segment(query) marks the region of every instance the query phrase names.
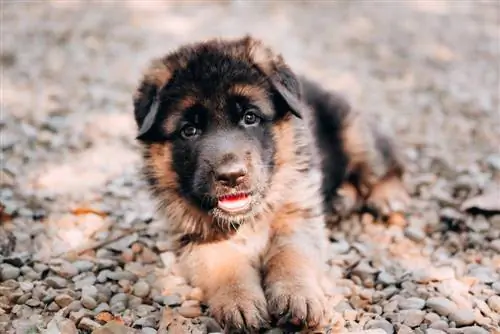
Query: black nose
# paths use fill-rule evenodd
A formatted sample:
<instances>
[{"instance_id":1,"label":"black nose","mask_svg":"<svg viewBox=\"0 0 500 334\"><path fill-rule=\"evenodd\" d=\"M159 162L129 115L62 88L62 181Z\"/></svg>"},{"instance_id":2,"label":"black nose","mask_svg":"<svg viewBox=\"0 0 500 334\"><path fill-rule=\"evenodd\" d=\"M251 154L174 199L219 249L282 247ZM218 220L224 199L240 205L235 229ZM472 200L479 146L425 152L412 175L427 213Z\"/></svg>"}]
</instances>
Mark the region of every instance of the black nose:
<instances>
[{"instance_id":1,"label":"black nose","mask_svg":"<svg viewBox=\"0 0 500 334\"><path fill-rule=\"evenodd\" d=\"M227 186L231 186L233 187L238 185L242 183L247 173L246 169L244 164L239 162L231 162L220 165L217 169L216 172L216 180L221 183Z\"/></svg>"}]
</instances>

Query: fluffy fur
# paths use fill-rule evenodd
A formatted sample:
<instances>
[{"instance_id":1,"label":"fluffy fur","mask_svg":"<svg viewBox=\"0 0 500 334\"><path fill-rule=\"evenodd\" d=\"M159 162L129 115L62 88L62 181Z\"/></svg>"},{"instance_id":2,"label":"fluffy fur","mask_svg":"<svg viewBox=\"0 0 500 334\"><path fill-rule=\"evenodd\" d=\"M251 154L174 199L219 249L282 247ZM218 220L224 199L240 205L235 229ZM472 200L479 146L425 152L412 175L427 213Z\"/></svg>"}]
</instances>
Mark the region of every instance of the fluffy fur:
<instances>
[{"instance_id":1,"label":"fluffy fur","mask_svg":"<svg viewBox=\"0 0 500 334\"><path fill-rule=\"evenodd\" d=\"M202 289L211 313L229 332L254 332L276 321L280 325L314 328L328 323L331 315L320 283L324 274L325 217L348 212L364 203L382 213L403 208L408 199L401 181L403 167L390 138L353 111L345 100L303 77L295 75L281 57L256 39L247 36L233 40L212 40L184 46L160 59L154 60L146 72L134 97L135 118L139 129L138 140L143 144L144 172L166 220L171 234L177 242L178 255L185 274L192 284ZM226 212L219 205L225 196L241 192L252 198L246 210L235 213Z\"/></svg>"}]
</instances>

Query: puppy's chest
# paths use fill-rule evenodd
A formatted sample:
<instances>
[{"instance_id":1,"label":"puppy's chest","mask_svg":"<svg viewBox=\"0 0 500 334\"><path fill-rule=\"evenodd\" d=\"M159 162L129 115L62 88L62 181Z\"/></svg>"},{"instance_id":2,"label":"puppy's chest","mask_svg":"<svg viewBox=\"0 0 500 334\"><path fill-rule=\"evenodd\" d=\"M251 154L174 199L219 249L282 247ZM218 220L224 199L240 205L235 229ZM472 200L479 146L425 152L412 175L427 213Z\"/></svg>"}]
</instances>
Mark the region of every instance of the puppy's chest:
<instances>
[{"instance_id":1,"label":"puppy's chest","mask_svg":"<svg viewBox=\"0 0 500 334\"><path fill-rule=\"evenodd\" d=\"M235 249L235 250L244 254L250 258L257 258L264 252L268 245L271 233L270 223L268 222L261 221L242 226L238 232L231 238L229 242Z\"/></svg>"}]
</instances>

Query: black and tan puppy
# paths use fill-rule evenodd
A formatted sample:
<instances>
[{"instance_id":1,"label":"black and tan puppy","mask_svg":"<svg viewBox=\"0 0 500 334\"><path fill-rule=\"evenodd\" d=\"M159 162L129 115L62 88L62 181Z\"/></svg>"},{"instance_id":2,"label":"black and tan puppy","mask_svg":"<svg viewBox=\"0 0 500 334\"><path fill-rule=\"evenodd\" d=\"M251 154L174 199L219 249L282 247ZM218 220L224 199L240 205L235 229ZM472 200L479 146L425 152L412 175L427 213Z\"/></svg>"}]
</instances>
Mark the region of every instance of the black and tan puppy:
<instances>
[{"instance_id":1,"label":"black and tan puppy","mask_svg":"<svg viewBox=\"0 0 500 334\"><path fill-rule=\"evenodd\" d=\"M178 255L186 276L193 285L201 288L212 315L230 332L252 332L274 321L313 328L328 323L329 311L320 282L324 271L325 216L333 213L333 203L339 204L337 192L341 188L350 208L358 198L382 211L390 210L394 201L405 203L407 199L401 180L402 166L389 139L364 122L344 101L303 78L298 78L278 55L259 41L247 36L236 40L213 40L185 46L152 63L141 83L134 98L135 116L139 129L138 138L144 149L145 173L167 221L171 234L178 242Z\"/></svg>"}]
</instances>

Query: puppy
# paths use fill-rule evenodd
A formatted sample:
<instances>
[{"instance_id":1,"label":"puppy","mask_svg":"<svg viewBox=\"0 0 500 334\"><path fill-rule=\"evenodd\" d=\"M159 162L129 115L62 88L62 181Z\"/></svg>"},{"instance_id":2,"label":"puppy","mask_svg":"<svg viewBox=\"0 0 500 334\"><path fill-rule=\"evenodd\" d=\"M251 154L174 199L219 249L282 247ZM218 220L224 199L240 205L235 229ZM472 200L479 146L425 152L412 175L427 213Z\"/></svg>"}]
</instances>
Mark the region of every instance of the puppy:
<instances>
[{"instance_id":1,"label":"puppy","mask_svg":"<svg viewBox=\"0 0 500 334\"><path fill-rule=\"evenodd\" d=\"M320 282L324 274L326 234L325 217L342 211L349 212L360 199L382 212L390 212L392 201L406 202L407 198L401 180L403 167L390 138L370 126L339 97L323 90L316 84L293 73L281 57L260 41L248 36L238 39L226 40L216 39L184 46L160 59L153 61L141 81L134 97L135 119L139 128L137 137L143 149L144 172L176 244L179 260L185 275L192 284L201 288L212 316L229 332L255 332L272 324L294 325L298 328L317 328L328 323L330 314Z\"/></svg>"}]
</instances>

